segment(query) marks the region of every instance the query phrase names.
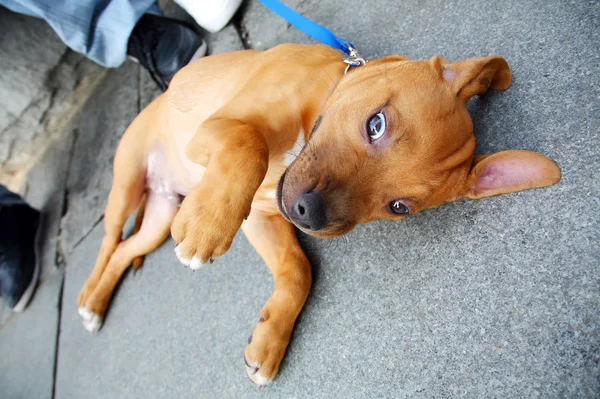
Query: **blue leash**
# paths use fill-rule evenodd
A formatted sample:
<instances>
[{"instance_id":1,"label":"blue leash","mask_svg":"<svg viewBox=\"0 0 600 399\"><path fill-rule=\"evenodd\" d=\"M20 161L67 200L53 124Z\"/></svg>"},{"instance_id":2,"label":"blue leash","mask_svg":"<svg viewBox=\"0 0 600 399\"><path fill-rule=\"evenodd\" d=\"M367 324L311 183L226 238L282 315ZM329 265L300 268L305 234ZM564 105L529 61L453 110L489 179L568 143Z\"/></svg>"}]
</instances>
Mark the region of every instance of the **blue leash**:
<instances>
[{"instance_id":1,"label":"blue leash","mask_svg":"<svg viewBox=\"0 0 600 399\"><path fill-rule=\"evenodd\" d=\"M339 50L348 56L343 58L343 62L348 64L346 71L351 67L355 67L363 65L367 62L358 52L354 47L352 43L343 40L339 38L332 32L328 29L314 22L298 13L277 0L259 0L265 6L304 33L321 42Z\"/></svg>"}]
</instances>

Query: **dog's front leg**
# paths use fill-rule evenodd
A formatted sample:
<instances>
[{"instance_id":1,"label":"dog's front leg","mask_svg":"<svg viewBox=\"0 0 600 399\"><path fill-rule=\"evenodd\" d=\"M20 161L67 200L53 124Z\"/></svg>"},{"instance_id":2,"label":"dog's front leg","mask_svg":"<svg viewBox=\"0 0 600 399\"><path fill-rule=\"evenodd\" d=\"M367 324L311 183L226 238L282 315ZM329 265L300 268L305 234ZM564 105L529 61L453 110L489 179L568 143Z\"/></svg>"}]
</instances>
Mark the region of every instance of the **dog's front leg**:
<instances>
[{"instance_id":1,"label":"dog's front leg","mask_svg":"<svg viewBox=\"0 0 600 399\"><path fill-rule=\"evenodd\" d=\"M239 120L227 119L208 119L200 127L194 137L186 147L186 154L190 160L207 168L202 180L185 199L171 226L171 233L177 244L175 252L182 263L195 269L223 254L228 250L243 221L249 214L253 198L267 171L269 152L264 136L251 125Z\"/></svg>"},{"instance_id":2,"label":"dog's front leg","mask_svg":"<svg viewBox=\"0 0 600 399\"><path fill-rule=\"evenodd\" d=\"M272 380L278 371L290 339L294 324L307 298L312 282L311 267L297 240L293 226L280 215L264 215L254 210L242 226L244 232L251 243L267 264L274 278L274 292L261 310L258 322L250 338L245 353L246 370L252 381L259 385L266 385Z\"/></svg>"}]
</instances>

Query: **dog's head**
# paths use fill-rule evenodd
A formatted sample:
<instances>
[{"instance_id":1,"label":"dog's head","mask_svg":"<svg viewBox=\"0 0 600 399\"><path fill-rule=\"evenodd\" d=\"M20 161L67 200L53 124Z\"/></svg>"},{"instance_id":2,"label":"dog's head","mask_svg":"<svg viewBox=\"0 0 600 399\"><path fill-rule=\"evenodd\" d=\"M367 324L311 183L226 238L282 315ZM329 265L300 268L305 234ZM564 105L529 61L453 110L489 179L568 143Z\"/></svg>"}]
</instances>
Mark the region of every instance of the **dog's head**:
<instances>
[{"instance_id":1,"label":"dog's head","mask_svg":"<svg viewBox=\"0 0 600 399\"><path fill-rule=\"evenodd\" d=\"M554 163L540 154L528 151L503 151L492 155L474 156L475 141L471 119L467 111L466 102L472 96L485 93L489 88L503 90L511 84L511 73L507 62L502 57L485 57L450 64L437 56L427 61L415 61L396 56L369 62L366 66L355 68L345 75L328 100L303 150L281 178L278 191L278 201L283 214L306 233L322 237L332 237L349 232L357 224L383 218L400 219L424 209L466 197L475 199L554 184L560 180L560 171Z\"/></svg>"}]
</instances>

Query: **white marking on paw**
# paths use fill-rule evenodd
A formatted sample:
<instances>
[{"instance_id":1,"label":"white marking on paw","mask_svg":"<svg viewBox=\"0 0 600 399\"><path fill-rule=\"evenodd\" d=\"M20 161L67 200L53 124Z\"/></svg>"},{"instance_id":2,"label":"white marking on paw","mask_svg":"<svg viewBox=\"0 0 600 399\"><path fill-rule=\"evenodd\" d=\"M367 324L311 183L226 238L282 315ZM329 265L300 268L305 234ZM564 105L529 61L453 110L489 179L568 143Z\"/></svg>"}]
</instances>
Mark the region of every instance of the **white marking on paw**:
<instances>
[{"instance_id":1,"label":"white marking on paw","mask_svg":"<svg viewBox=\"0 0 600 399\"><path fill-rule=\"evenodd\" d=\"M192 270L196 270L200 269L203 265L199 257L194 256L191 261L189 265L189 266Z\"/></svg>"},{"instance_id":2,"label":"white marking on paw","mask_svg":"<svg viewBox=\"0 0 600 399\"><path fill-rule=\"evenodd\" d=\"M262 375L259 370L259 372L255 373L251 378L256 385L260 386L264 386L268 385L271 381L271 379L269 379L263 376Z\"/></svg>"},{"instance_id":3,"label":"white marking on paw","mask_svg":"<svg viewBox=\"0 0 600 399\"><path fill-rule=\"evenodd\" d=\"M102 326L103 318L90 311L83 307L79 307L78 311L83 320L83 325L86 330L92 333L97 333L101 326Z\"/></svg>"},{"instance_id":4,"label":"white marking on paw","mask_svg":"<svg viewBox=\"0 0 600 399\"><path fill-rule=\"evenodd\" d=\"M271 382L271 380L263 376L259 370L261 364L254 362L247 362L246 371L248 375L252 382L259 386L265 386Z\"/></svg>"},{"instance_id":5,"label":"white marking on paw","mask_svg":"<svg viewBox=\"0 0 600 399\"><path fill-rule=\"evenodd\" d=\"M83 307L79 307L78 310L79 315L83 318L85 319L85 315L87 314L87 310Z\"/></svg>"},{"instance_id":6,"label":"white marking on paw","mask_svg":"<svg viewBox=\"0 0 600 399\"><path fill-rule=\"evenodd\" d=\"M84 321L88 321L92 319L93 313L89 311L84 307L79 307L78 310L79 315L81 316Z\"/></svg>"},{"instance_id":7,"label":"white marking on paw","mask_svg":"<svg viewBox=\"0 0 600 399\"><path fill-rule=\"evenodd\" d=\"M181 263L185 266L189 266L193 259L184 258L181 254L180 251L180 249L183 244L184 243L180 243L176 248L175 246L175 252L176 256Z\"/></svg>"},{"instance_id":8,"label":"white marking on paw","mask_svg":"<svg viewBox=\"0 0 600 399\"><path fill-rule=\"evenodd\" d=\"M91 321L83 321L83 325L86 330L94 334L98 332L102 325L102 320L103 319L96 315L94 315Z\"/></svg>"}]
</instances>

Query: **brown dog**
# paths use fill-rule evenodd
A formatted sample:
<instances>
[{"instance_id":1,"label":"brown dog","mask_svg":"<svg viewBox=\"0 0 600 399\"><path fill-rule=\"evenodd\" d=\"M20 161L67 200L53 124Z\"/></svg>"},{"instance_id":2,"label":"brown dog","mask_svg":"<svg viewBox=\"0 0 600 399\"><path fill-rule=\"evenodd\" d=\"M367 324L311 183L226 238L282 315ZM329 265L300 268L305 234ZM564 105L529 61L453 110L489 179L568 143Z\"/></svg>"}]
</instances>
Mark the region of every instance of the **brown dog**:
<instances>
[{"instance_id":1,"label":"brown dog","mask_svg":"<svg viewBox=\"0 0 600 399\"><path fill-rule=\"evenodd\" d=\"M488 88L504 90L511 84L511 73L505 59L496 56L449 63L438 57L419 62L395 55L374 61L345 73L339 52L322 45L282 45L268 51L242 51L204 58L178 72L168 91L155 100L135 119L122 138L114 162L114 179L105 214L105 236L93 271L78 297L85 328L93 332L99 330L110 296L127 266L141 267L141 257L157 248L171 233L176 242L176 255L183 264L195 270L226 252L240 226L269 267L275 280L274 292L261 311L260 318L245 353L248 376L257 384L266 385L276 374L287 347L293 327L311 288L311 267L297 241L294 227L318 237L334 237L351 231L355 225L381 218L399 219L424 209L466 197L474 199L554 184L560 180L560 171L552 161L536 153L516 150L474 157L475 140L465 102L472 96L485 93ZM137 209L136 234L122 242L121 238L124 222Z\"/></svg>"}]
</instances>

